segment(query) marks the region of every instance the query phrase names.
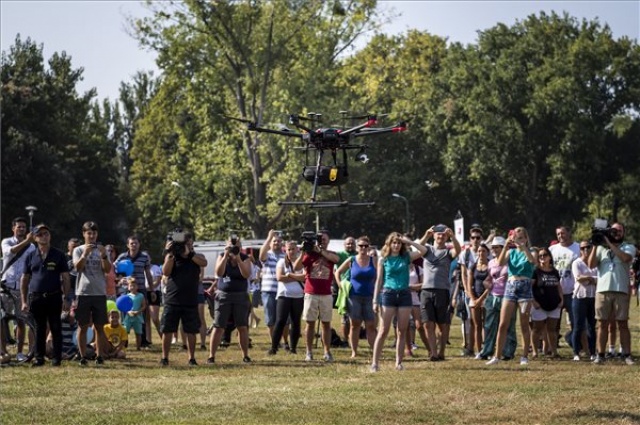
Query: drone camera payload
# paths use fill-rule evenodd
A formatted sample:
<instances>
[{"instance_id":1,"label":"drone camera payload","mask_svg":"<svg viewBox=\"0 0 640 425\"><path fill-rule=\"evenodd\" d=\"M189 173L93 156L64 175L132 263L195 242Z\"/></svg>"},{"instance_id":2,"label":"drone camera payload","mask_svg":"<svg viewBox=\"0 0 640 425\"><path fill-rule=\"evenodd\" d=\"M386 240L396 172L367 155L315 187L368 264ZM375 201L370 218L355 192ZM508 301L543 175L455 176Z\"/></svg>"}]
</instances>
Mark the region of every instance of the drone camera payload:
<instances>
[{"instance_id":1,"label":"drone camera payload","mask_svg":"<svg viewBox=\"0 0 640 425\"><path fill-rule=\"evenodd\" d=\"M341 128L335 127L311 128L301 123L301 121L308 121L319 124L323 115L315 113L308 113L306 118L293 114L289 116L289 124L295 126L299 131L292 130L285 126L279 126L279 130L262 127L256 123L247 119L228 116L223 114L225 117L246 123L249 131L280 135L287 137L293 137L301 139L305 146L300 148L305 151L305 163L302 173L302 177L313 185L310 201L282 201L279 205L298 205L309 206L314 208L350 206L372 206L375 202L350 202L343 199L340 186L349 180L347 150L358 150L355 156L355 161L367 164L370 159L366 152L367 145L356 143L357 138L407 131L407 124L403 121L391 127L374 127L378 122L378 115L370 114L354 117L347 117L347 111L341 111L342 119L347 120L364 119L363 123L354 126ZM338 191L338 201L317 201L317 192L318 186L335 186ZM331 153L331 163L325 163L325 153ZM340 150L342 152L341 159L338 154Z\"/></svg>"}]
</instances>

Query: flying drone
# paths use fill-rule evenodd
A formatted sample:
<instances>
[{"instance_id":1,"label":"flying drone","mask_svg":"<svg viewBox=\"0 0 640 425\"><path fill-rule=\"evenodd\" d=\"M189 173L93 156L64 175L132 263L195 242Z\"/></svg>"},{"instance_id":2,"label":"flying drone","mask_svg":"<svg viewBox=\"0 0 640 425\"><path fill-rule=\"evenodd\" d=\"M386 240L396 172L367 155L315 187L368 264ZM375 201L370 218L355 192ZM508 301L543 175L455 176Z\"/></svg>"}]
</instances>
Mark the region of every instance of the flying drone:
<instances>
[{"instance_id":1,"label":"flying drone","mask_svg":"<svg viewBox=\"0 0 640 425\"><path fill-rule=\"evenodd\" d=\"M246 123L249 131L272 134L301 139L305 146L294 148L305 151L305 163L301 174L305 180L313 184L311 197L309 201L281 201L278 205L309 206L313 208L354 206L372 206L375 202L350 202L342 198L341 186L349 181L347 150L357 150L354 160L365 164L370 161L366 153L367 145L356 143L356 139L368 136L373 136L382 134L402 132L407 129L407 124L403 121L391 127L375 127L379 118L386 115L369 114L358 116L348 117L346 111L340 111L343 121L352 120L361 120L359 124L349 127L343 126L321 127L322 114L310 113L306 117L293 114L289 116L289 124L293 126L298 130L293 130L283 125L276 129L261 127L256 123L246 119L223 115L227 118ZM338 192L338 199L334 201L316 201L318 186L325 186L336 187ZM330 153L330 161L326 160L325 153ZM311 122L309 126L302 123L304 121Z\"/></svg>"}]
</instances>

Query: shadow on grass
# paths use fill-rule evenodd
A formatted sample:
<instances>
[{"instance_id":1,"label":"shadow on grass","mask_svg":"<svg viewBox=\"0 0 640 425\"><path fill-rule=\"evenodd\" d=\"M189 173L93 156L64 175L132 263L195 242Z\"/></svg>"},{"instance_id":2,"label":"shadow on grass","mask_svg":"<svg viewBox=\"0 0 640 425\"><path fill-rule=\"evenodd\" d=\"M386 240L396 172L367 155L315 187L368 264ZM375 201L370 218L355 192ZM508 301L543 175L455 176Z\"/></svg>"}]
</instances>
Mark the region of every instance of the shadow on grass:
<instances>
[{"instance_id":1,"label":"shadow on grass","mask_svg":"<svg viewBox=\"0 0 640 425\"><path fill-rule=\"evenodd\" d=\"M605 423L608 421L619 420L630 421L633 423L640 423L640 414L622 411L602 410L580 410L559 415L570 419L589 418L587 419L596 418L601 423Z\"/></svg>"}]
</instances>

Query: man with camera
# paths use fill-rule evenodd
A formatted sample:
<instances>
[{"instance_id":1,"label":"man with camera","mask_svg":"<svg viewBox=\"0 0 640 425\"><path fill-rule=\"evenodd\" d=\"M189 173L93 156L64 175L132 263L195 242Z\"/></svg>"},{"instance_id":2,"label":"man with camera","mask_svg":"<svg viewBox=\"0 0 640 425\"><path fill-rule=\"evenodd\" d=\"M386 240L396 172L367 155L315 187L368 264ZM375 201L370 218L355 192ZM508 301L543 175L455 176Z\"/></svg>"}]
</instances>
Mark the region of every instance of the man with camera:
<instances>
[{"instance_id":1,"label":"man with camera","mask_svg":"<svg viewBox=\"0 0 640 425\"><path fill-rule=\"evenodd\" d=\"M269 329L270 337L272 337L276 318L276 297L278 286L278 281L276 275L276 266L279 260L285 257L282 251L282 239L279 232L271 229L259 252L259 259L262 265L261 282L261 291L262 301L264 308L264 317L266 324ZM285 331L284 335L286 340L288 334Z\"/></svg>"},{"instance_id":2,"label":"man with camera","mask_svg":"<svg viewBox=\"0 0 640 425\"><path fill-rule=\"evenodd\" d=\"M628 323L630 299L630 283L629 272L636 250L633 245L623 242L625 230L623 224L615 223L609 228L604 231L596 232L592 238L593 245L588 258L588 267L597 269L597 280L595 309L598 322L597 337L597 349L598 353L594 363L603 364L608 335L608 321L612 314L618 325L623 356L626 364L633 366L634 362L631 356L631 338Z\"/></svg>"},{"instance_id":3,"label":"man with camera","mask_svg":"<svg viewBox=\"0 0 640 425\"><path fill-rule=\"evenodd\" d=\"M180 321L186 335L190 366L196 366L195 354L196 336L200 328L200 320L198 310L198 288L200 280L200 269L207 266L207 261L203 254L196 253L193 248L193 238L191 234L181 232L174 232L166 243L162 268L162 273L167 279L163 313L161 321L162 343L162 356L160 364L166 367L169 363L169 355L173 334L177 332Z\"/></svg>"},{"instance_id":4,"label":"man with camera","mask_svg":"<svg viewBox=\"0 0 640 425\"><path fill-rule=\"evenodd\" d=\"M20 286L20 280L24 269L26 257L37 248L32 244L35 240L33 233L27 233L27 220L22 217L13 218L12 225L13 236L2 240L1 244L3 261L2 276L1 281L11 292L17 301L21 299ZM16 330L17 348L17 353L16 358L18 362L24 362L29 359L23 352L23 348L25 340L25 325L22 321L18 321ZM6 353L6 345L9 334L8 324L4 319L0 325L2 327L0 349L1 353ZM12 314L21 306L10 305L8 313Z\"/></svg>"},{"instance_id":5,"label":"man with camera","mask_svg":"<svg viewBox=\"0 0 640 425\"><path fill-rule=\"evenodd\" d=\"M330 351L331 335L331 322L333 306L332 285L334 268L339 259L338 255L334 252L325 250L329 246L330 238L327 230L323 230L319 235L312 232L303 232L303 254L296 259L293 269L297 270L303 267L305 272L304 305L302 318L306 321L306 361L313 361L312 347L315 330L315 322L319 318L322 324L322 331L321 336L324 349L324 360L332 363L333 357Z\"/></svg>"},{"instance_id":6,"label":"man with camera","mask_svg":"<svg viewBox=\"0 0 640 425\"><path fill-rule=\"evenodd\" d=\"M111 263L106 253L106 248L101 244L97 242L98 234L98 224L92 221L83 223L82 230L84 244L75 248L73 252L73 262L78 274L77 279L75 317L78 323L77 339L80 356L80 365L87 365L88 361L86 357L87 337L87 330L92 324L96 334L96 366L104 363L102 353L106 337L104 331L104 325L108 322L106 304L106 274L111 270Z\"/></svg>"}]
</instances>

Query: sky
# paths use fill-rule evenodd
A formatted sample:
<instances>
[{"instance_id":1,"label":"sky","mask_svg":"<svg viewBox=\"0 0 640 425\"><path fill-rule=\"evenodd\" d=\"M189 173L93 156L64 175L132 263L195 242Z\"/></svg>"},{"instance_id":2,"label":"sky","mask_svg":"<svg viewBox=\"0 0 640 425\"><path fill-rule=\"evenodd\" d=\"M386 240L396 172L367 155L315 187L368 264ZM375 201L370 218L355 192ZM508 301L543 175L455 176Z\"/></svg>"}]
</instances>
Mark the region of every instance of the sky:
<instances>
[{"instance_id":1,"label":"sky","mask_svg":"<svg viewBox=\"0 0 640 425\"><path fill-rule=\"evenodd\" d=\"M55 52L65 51L72 59L72 64L75 68L84 67L84 80L77 86L80 93L96 87L99 100L107 97L113 100L117 98L119 85L123 81L128 82L138 70L144 71L151 70L158 76L154 53L141 49L137 42L126 31L126 16L141 17L149 13L139 1L90 1L70 0L66 1L2 0L0 4L1 49L6 52L13 45L18 32L23 40L29 37L39 44L43 44L43 54L46 61ZM608 24L615 38L625 36L636 40L640 40L640 0L630 1L398 1L379 1L381 10L388 11L398 16L382 28L384 33L397 34L412 29L427 31L432 34L448 38L450 42L475 43L478 32L502 23L510 26L532 14L555 11L560 14L565 11L577 19L597 20L602 24Z\"/></svg>"}]
</instances>

